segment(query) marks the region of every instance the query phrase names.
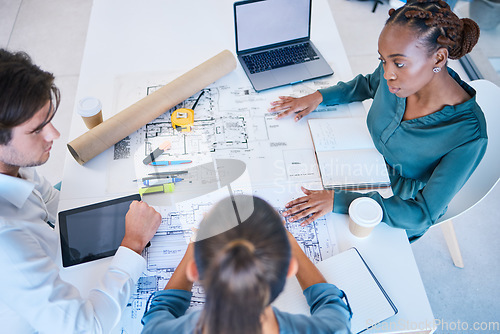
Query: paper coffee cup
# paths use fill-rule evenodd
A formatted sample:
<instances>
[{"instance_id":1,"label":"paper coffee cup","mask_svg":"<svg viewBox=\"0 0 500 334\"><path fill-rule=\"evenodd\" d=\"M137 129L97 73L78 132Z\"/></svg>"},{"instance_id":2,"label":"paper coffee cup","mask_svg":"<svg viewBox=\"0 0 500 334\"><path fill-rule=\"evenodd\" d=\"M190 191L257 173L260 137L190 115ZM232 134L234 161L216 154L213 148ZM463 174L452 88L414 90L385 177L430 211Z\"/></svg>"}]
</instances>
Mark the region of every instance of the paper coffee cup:
<instances>
[{"instance_id":1,"label":"paper coffee cup","mask_svg":"<svg viewBox=\"0 0 500 334\"><path fill-rule=\"evenodd\" d=\"M102 108L100 100L96 98L92 97L85 97L78 102L77 111L84 121L88 129L91 129L96 126L103 122L102 112Z\"/></svg>"},{"instance_id":2,"label":"paper coffee cup","mask_svg":"<svg viewBox=\"0 0 500 334\"><path fill-rule=\"evenodd\" d=\"M373 199L368 197L360 197L351 202L349 209L349 229L353 235L360 238L364 238L368 236L374 228L376 226L382 221L383 213L381 206Z\"/></svg>"}]
</instances>

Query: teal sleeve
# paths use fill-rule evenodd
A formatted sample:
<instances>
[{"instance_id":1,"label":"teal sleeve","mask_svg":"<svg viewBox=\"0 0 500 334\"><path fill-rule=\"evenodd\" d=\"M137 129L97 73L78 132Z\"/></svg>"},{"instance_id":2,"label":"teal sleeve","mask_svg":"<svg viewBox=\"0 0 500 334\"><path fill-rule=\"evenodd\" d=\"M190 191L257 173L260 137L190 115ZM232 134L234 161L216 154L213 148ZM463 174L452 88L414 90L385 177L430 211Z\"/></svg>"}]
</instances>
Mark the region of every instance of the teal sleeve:
<instances>
[{"instance_id":1,"label":"teal sleeve","mask_svg":"<svg viewBox=\"0 0 500 334\"><path fill-rule=\"evenodd\" d=\"M280 333L322 334L332 333L339 334L346 334L350 333L350 321L352 313L349 307L343 300L345 296L343 291L338 289L335 285L327 283L319 283L311 286L303 291L305 297L310 308L311 315L309 316L302 314L290 314L274 309L275 315L280 326Z\"/></svg>"},{"instance_id":2,"label":"teal sleeve","mask_svg":"<svg viewBox=\"0 0 500 334\"><path fill-rule=\"evenodd\" d=\"M346 82L341 82L331 87L319 90L323 98L322 105L334 105L358 101L362 101L374 97L380 83L380 78L383 72L381 64L373 73L365 76L361 75L356 76L353 80Z\"/></svg>"},{"instance_id":3,"label":"teal sleeve","mask_svg":"<svg viewBox=\"0 0 500 334\"><path fill-rule=\"evenodd\" d=\"M345 296L344 292L336 287L335 285L328 283L317 283L305 289L303 293L310 307L311 315L321 317L323 313L328 313L324 311L330 309L336 309L337 317L344 321L348 325L352 315L351 309L347 303L342 300ZM331 319L331 314L327 316Z\"/></svg>"},{"instance_id":4,"label":"teal sleeve","mask_svg":"<svg viewBox=\"0 0 500 334\"><path fill-rule=\"evenodd\" d=\"M172 289L155 292L149 308L145 313L141 321L143 325L145 325L144 329L142 333L154 333L157 325L161 326L161 324L166 322L183 316L188 308L189 308L192 295L192 292L184 290Z\"/></svg>"},{"instance_id":5,"label":"teal sleeve","mask_svg":"<svg viewBox=\"0 0 500 334\"><path fill-rule=\"evenodd\" d=\"M377 191L364 194L344 191L335 191L333 212L342 213L347 213L349 205L354 199L364 196L371 197L379 203L383 210L383 222L390 226L407 230L409 237L420 235L433 224L446 212L447 206L452 199L465 183L476 168L485 153L488 138L479 138L454 149L442 157L425 186L411 199L404 200L397 196L384 199Z\"/></svg>"}]
</instances>

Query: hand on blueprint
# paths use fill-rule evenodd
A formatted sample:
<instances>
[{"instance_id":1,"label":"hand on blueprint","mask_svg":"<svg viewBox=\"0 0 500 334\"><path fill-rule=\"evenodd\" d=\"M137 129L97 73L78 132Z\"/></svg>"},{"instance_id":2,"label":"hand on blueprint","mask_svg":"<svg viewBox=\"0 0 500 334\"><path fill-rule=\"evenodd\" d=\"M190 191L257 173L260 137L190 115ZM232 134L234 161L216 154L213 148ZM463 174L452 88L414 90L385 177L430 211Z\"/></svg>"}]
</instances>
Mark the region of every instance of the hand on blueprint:
<instances>
[{"instance_id":1,"label":"hand on blueprint","mask_svg":"<svg viewBox=\"0 0 500 334\"><path fill-rule=\"evenodd\" d=\"M302 222L301 227L309 224L315 220L332 211L333 209L334 191L330 190L309 190L303 187L300 187L306 196L300 197L286 204L285 208L289 209L282 214L286 217L289 217L288 220L293 221L309 216L309 217Z\"/></svg>"},{"instance_id":2,"label":"hand on blueprint","mask_svg":"<svg viewBox=\"0 0 500 334\"><path fill-rule=\"evenodd\" d=\"M193 286L193 282L198 280L198 275L197 271L193 271L192 268L187 267L192 266L196 267L194 264L194 243L189 243L184 255L165 287L165 290L172 289L176 289L180 290L191 291Z\"/></svg>"},{"instance_id":3,"label":"hand on blueprint","mask_svg":"<svg viewBox=\"0 0 500 334\"><path fill-rule=\"evenodd\" d=\"M288 236L292 251L292 257L290 265L289 272L294 272L301 287L303 291L304 290L313 285L319 283L326 283L327 281L319 270L315 265L308 257L292 234L288 231ZM292 262L296 261L296 264Z\"/></svg>"},{"instance_id":4,"label":"hand on blueprint","mask_svg":"<svg viewBox=\"0 0 500 334\"><path fill-rule=\"evenodd\" d=\"M271 102L271 106L274 106L269 109L270 112L280 112L276 117L277 120L292 113L296 113L294 120L297 121L303 117L307 115L316 109L321 102L322 102L323 98L320 92L317 91L313 93L299 98L297 98L286 96L280 96L278 101Z\"/></svg>"},{"instance_id":5,"label":"hand on blueprint","mask_svg":"<svg viewBox=\"0 0 500 334\"><path fill-rule=\"evenodd\" d=\"M125 220L125 235L122 241L121 245L126 247L134 251L139 254L141 254L146 245L152 238L156 232L161 222L161 215L153 208L144 202L134 201L130 204L129 212L128 210Z\"/></svg>"}]
</instances>

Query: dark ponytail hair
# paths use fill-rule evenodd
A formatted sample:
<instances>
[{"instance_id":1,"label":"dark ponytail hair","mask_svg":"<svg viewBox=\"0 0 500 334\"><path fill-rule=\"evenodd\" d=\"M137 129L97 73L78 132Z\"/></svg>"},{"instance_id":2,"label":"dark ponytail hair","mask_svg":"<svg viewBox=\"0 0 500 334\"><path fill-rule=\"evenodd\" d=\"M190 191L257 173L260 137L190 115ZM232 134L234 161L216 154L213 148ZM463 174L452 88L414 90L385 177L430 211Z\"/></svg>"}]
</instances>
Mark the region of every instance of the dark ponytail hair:
<instances>
[{"instance_id":1,"label":"dark ponytail hair","mask_svg":"<svg viewBox=\"0 0 500 334\"><path fill-rule=\"evenodd\" d=\"M427 48L430 54L443 47L448 49L449 59L458 59L471 51L478 41L480 32L478 25L472 20L468 18L461 19L454 13L446 2L442 0L413 0L396 10L393 9L389 10L389 18L385 24L396 24L407 25L414 28L421 40Z\"/></svg>"},{"instance_id":2,"label":"dark ponytail hair","mask_svg":"<svg viewBox=\"0 0 500 334\"><path fill-rule=\"evenodd\" d=\"M283 291L291 255L287 234L280 216L268 203L256 197L239 195L231 198L227 198L216 204L202 221L195 244L195 260L206 296L206 302L197 326L197 333L220 334L236 333L240 334L261 333L261 317L263 310ZM242 209L246 211L249 207L254 209L246 219L242 216Z\"/></svg>"}]
</instances>

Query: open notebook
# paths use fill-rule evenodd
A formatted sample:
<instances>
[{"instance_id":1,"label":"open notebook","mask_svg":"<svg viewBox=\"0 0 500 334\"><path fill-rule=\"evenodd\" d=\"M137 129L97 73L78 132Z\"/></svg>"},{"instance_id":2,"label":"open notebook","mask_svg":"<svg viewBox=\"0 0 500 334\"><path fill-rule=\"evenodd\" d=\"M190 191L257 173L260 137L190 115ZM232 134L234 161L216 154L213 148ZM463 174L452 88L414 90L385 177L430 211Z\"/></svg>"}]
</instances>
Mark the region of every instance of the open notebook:
<instances>
[{"instance_id":1,"label":"open notebook","mask_svg":"<svg viewBox=\"0 0 500 334\"><path fill-rule=\"evenodd\" d=\"M376 150L367 128L365 117L340 117L328 119L309 119L308 123L315 149L318 164L324 188L329 189L354 189L387 187L391 185L383 156Z\"/></svg>"},{"instance_id":2,"label":"open notebook","mask_svg":"<svg viewBox=\"0 0 500 334\"><path fill-rule=\"evenodd\" d=\"M385 320L399 312L367 265L355 247L327 259L317 264L318 269L320 270L328 282L334 284L339 288L344 291L346 295L353 314L351 322L351 329L352 333L359 333L380 322ZM275 301L272 305L283 311L291 313L310 314L308 306L299 284L295 277L288 279L284 290Z\"/></svg>"}]
</instances>

